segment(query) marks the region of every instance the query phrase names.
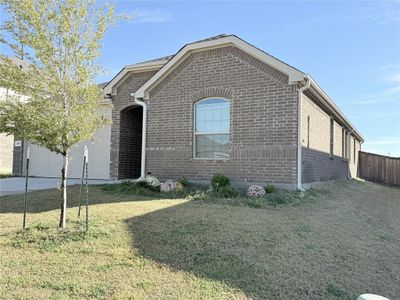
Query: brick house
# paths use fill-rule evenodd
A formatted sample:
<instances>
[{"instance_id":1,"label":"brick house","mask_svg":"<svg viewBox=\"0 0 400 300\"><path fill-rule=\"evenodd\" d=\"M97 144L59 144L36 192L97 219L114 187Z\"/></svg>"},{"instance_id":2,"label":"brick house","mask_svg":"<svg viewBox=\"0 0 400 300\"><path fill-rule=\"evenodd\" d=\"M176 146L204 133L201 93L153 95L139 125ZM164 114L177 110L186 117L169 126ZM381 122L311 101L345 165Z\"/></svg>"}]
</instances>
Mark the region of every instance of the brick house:
<instances>
[{"instance_id":1,"label":"brick house","mask_svg":"<svg viewBox=\"0 0 400 300\"><path fill-rule=\"evenodd\" d=\"M301 188L315 182L340 179L356 176L358 155L363 138L337 106L310 76L268 54L233 35L221 35L185 45L175 55L126 66L103 88L108 100L113 104L112 123L102 141L105 146L93 147L94 152L103 152L109 159L101 162L109 175L107 179L133 178L149 174L165 179L176 179L182 176L194 181L209 181L214 173L220 172L230 177L233 182L245 184L269 182L284 188Z\"/></svg>"}]
</instances>

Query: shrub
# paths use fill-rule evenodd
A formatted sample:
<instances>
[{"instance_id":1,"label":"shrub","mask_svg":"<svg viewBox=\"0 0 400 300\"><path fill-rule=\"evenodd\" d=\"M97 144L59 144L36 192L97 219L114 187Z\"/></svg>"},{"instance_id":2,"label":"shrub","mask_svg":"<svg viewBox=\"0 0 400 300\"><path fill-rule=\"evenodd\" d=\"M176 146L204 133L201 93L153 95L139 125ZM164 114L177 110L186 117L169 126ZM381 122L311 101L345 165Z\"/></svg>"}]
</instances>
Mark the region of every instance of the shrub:
<instances>
[{"instance_id":1,"label":"shrub","mask_svg":"<svg viewBox=\"0 0 400 300\"><path fill-rule=\"evenodd\" d=\"M160 190L160 184L157 178L152 176L147 176L144 178L139 178L130 182L134 187L135 190L140 189L145 189L156 192Z\"/></svg>"},{"instance_id":2,"label":"shrub","mask_svg":"<svg viewBox=\"0 0 400 300\"><path fill-rule=\"evenodd\" d=\"M132 194L134 194L140 196L154 197L155 196L159 193L159 187L158 190L154 190L157 189L148 185L146 186L138 186L137 184L132 192Z\"/></svg>"},{"instance_id":3,"label":"shrub","mask_svg":"<svg viewBox=\"0 0 400 300\"><path fill-rule=\"evenodd\" d=\"M266 193L263 187L262 187L258 185L253 185L249 187L247 191L247 195L250 197L261 197L265 195Z\"/></svg>"},{"instance_id":4,"label":"shrub","mask_svg":"<svg viewBox=\"0 0 400 300\"><path fill-rule=\"evenodd\" d=\"M189 199L192 200L209 200L210 198L210 196L208 192L206 191L197 190L191 195L189 195Z\"/></svg>"},{"instance_id":5,"label":"shrub","mask_svg":"<svg viewBox=\"0 0 400 300\"><path fill-rule=\"evenodd\" d=\"M140 180L142 181L138 181L133 183L134 185L135 186L141 188L146 188L150 189L151 188L151 184L150 186L149 183L144 180Z\"/></svg>"},{"instance_id":6,"label":"shrub","mask_svg":"<svg viewBox=\"0 0 400 300\"><path fill-rule=\"evenodd\" d=\"M166 181L165 183L161 183L160 188L160 189L162 192L166 192L173 191L175 188L175 183L171 180Z\"/></svg>"},{"instance_id":7,"label":"shrub","mask_svg":"<svg viewBox=\"0 0 400 300\"><path fill-rule=\"evenodd\" d=\"M224 175L220 173L216 173L212 178L211 180L211 184L214 189L217 189L223 187L229 187L230 185L230 179Z\"/></svg>"},{"instance_id":8,"label":"shrub","mask_svg":"<svg viewBox=\"0 0 400 300\"><path fill-rule=\"evenodd\" d=\"M277 190L276 189L272 184L269 184L265 186L264 189L266 193L273 193Z\"/></svg>"},{"instance_id":9,"label":"shrub","mask_svg":"<svg viewBox=\"0 0 400 300\"><path fill-rule=\"evenodd\" d=\"M284 195L279 193L275 193L277 194L269 195L267 198L267 200L270 204L275 205L279 204L283 204L287 203L289 199Z\"/></svg>"},{"instance_id":10,"label":"shrub","mask_svg":"<svg viewBox=\"0 0 400 300\"><path fill-rule=\"evenodd\" d=\"M228 186L224 186L214 189L211 190L211 194L215 197L222 198L233 198L238 196L239 195L239 191L235 188L229 185Z\"/></svg>"},{"instance_id":11,"label":"shrub","mask_svg":"<svg viewBox=\"0 0 400 300\"><path fill-rule=\"evenodd\" d=\"M131 182L125 181L120 183L114 184L107 184L102 187L102 189L108 192L119 193L123 193L125 194L130 193L134 193L134 192L136 188L136 184L135 184Z\"/></svg>"},{"instance_id":12,"label":"shrub","mask_svg":"<svg viewBox=\"0 0 400 300\"><path fill-rule=\"evenodd\" d=\"M150 185L154 187L159 187L160 185L160 181L154 176L146 176L145 179L146 182Z\"/></svg>"},{"instance_id":13,"label":"shrub","mask_svg":"<svg viewBox=\"0 0 400 300\"><path fill-rule=\"evenodd\" d=\"M157 188L160 186L160 182L159 181L156 177L152 176L145 176L144 178L142 177L139 178L131 181L132 183L138 185L136 186L148 187L152 187Z\"/></svg>"},{"instance_id":14,"label":"shrub","mask_svg":"<svg viewBox=\"0 0 400 300\"><path fill-rule=\"evenodd\" d=\"M275 206L276 205L282 204L291 205L299 204L301 200L301 197L299 193L295 192L277 192L275 193L265 195L268 202L268 203Z\"/></svg>"},{"instance_id":15,"label":"shrub","mask_svg":"<svg viewBox=\"0 0 400 300\"><path fill-rule=\"evenodd\" d=\"M183 176L184 177L182 177L178 180L178 184L179 183L184 187L182 188L187 188L190 184L190 183L187 178Z\"/></svg>"},{"instance_id":16,"label":"shrub","mask_svg":"<svg viewBox=\"0 0 400 300\"><path fill-rule=\"evenodd\" d=\"M178 191L182 191L184 188L184 186L179 182L175 182L175 190Z\"/></svg>"}]
</instances>

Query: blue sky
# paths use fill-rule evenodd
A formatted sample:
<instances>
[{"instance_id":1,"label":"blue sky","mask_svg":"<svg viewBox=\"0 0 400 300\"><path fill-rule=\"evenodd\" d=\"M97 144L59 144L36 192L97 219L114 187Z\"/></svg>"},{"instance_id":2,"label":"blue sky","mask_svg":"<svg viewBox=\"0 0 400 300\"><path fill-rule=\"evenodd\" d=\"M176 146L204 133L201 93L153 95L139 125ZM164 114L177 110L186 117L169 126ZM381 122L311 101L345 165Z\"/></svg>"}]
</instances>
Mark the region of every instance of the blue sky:
<instances>
[{"instance_id":1,"label":"blue sky","mask_svg":"<svg viewBox=\"0 0 400 300\"><path fill-rule=\"evenodd\" d=\"M366 151L395 156L400 156L400 2L387 1L363 2L338 1L334 2L320 1L263 2L239 1L204 2L180 1L173 2L137 1L114 1L118 12L133 16L132 20L123 22L109 32L104 41L104 47L100 62L109 70L106 74L98 78L98 82L109 80L125 65L159 57L175 53L186 43L222 33L235 34L254 45L299 69L312 75L348 117L365 138L366 142L362 147Z\"/></svg>"}]
</instances>

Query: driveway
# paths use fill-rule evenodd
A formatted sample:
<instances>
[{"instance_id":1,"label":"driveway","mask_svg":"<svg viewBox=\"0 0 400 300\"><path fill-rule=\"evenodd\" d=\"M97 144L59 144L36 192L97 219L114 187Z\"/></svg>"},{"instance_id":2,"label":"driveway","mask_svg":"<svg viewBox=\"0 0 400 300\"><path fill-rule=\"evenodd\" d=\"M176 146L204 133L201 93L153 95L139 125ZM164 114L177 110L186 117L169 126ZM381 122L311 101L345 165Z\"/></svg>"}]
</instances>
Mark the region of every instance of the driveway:
<instances>
[{"instance_id":1,"label":"driveway","mask_svg":"<svg viewBox=\"0 0 400 300\"><path fill-rule=\"evenodd\" d=\"M25 177L11 177L9 178L0 179L0 196L22 193L24 193L25 189ZM60 185L60 178L50 178L30 177L28 184L28 190L32 191L56 188ZM93 185L94 184L100 184L111 183L114 181L100 180L89 180L89 184ZM67 179L67 185L80 184L80 179Z\"/></svg>"}]
</instances>

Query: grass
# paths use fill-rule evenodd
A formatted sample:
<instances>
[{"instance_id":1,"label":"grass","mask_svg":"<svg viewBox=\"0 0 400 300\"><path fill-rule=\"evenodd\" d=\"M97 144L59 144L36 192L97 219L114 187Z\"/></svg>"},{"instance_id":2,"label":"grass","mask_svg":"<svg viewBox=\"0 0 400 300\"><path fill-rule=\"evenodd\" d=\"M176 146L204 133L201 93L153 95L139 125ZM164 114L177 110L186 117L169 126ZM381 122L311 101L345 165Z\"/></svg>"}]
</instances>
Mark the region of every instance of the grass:
<instances>
[{"instance_id":1,"label":"grass","mask_svg":"<svg viewBox=\"0 0 400 300\"><path fill-rule=\"evenodd\" d=\"M8 172L0 172L0 179L11 177L12 177L12 174Z\"/></svg>"},{"instance_id":2,"label":"grass","mask_svg":"<svg viewBox=\"0 0 400 300\"><path fill-rule=\"evenodd\" d=\"M12 176L12 169L8 167L3 167L5 166L1 167L0 168L0 179L10 177Z\"/></svg>"},{"instance_id":3,"label":"grass","mask_svg":"<svg viewBox=\"0 0 400 300\"><path fill-rule=\"evenodd\" d=\"M0 294L2 299L114 298L189 299L354 299L361 293L376 293L394 299L400 294L400 217L400 190L370 183L340 182L301 194L290 192L279 192L279 201L264 199L255 204L249 198L188 200L184 199L159 199L160 195L135 195L129 190L114 190L120 187L90 186L90 229L88 235L83 232L83 225L76 219L78 187L71 187L69 192L68 229L61 232L57 230L59 194L57 190L31 192L29 199L28 230L21 231L23 196L17 195L0 197Z\"/></svg>"}]
</instances>

